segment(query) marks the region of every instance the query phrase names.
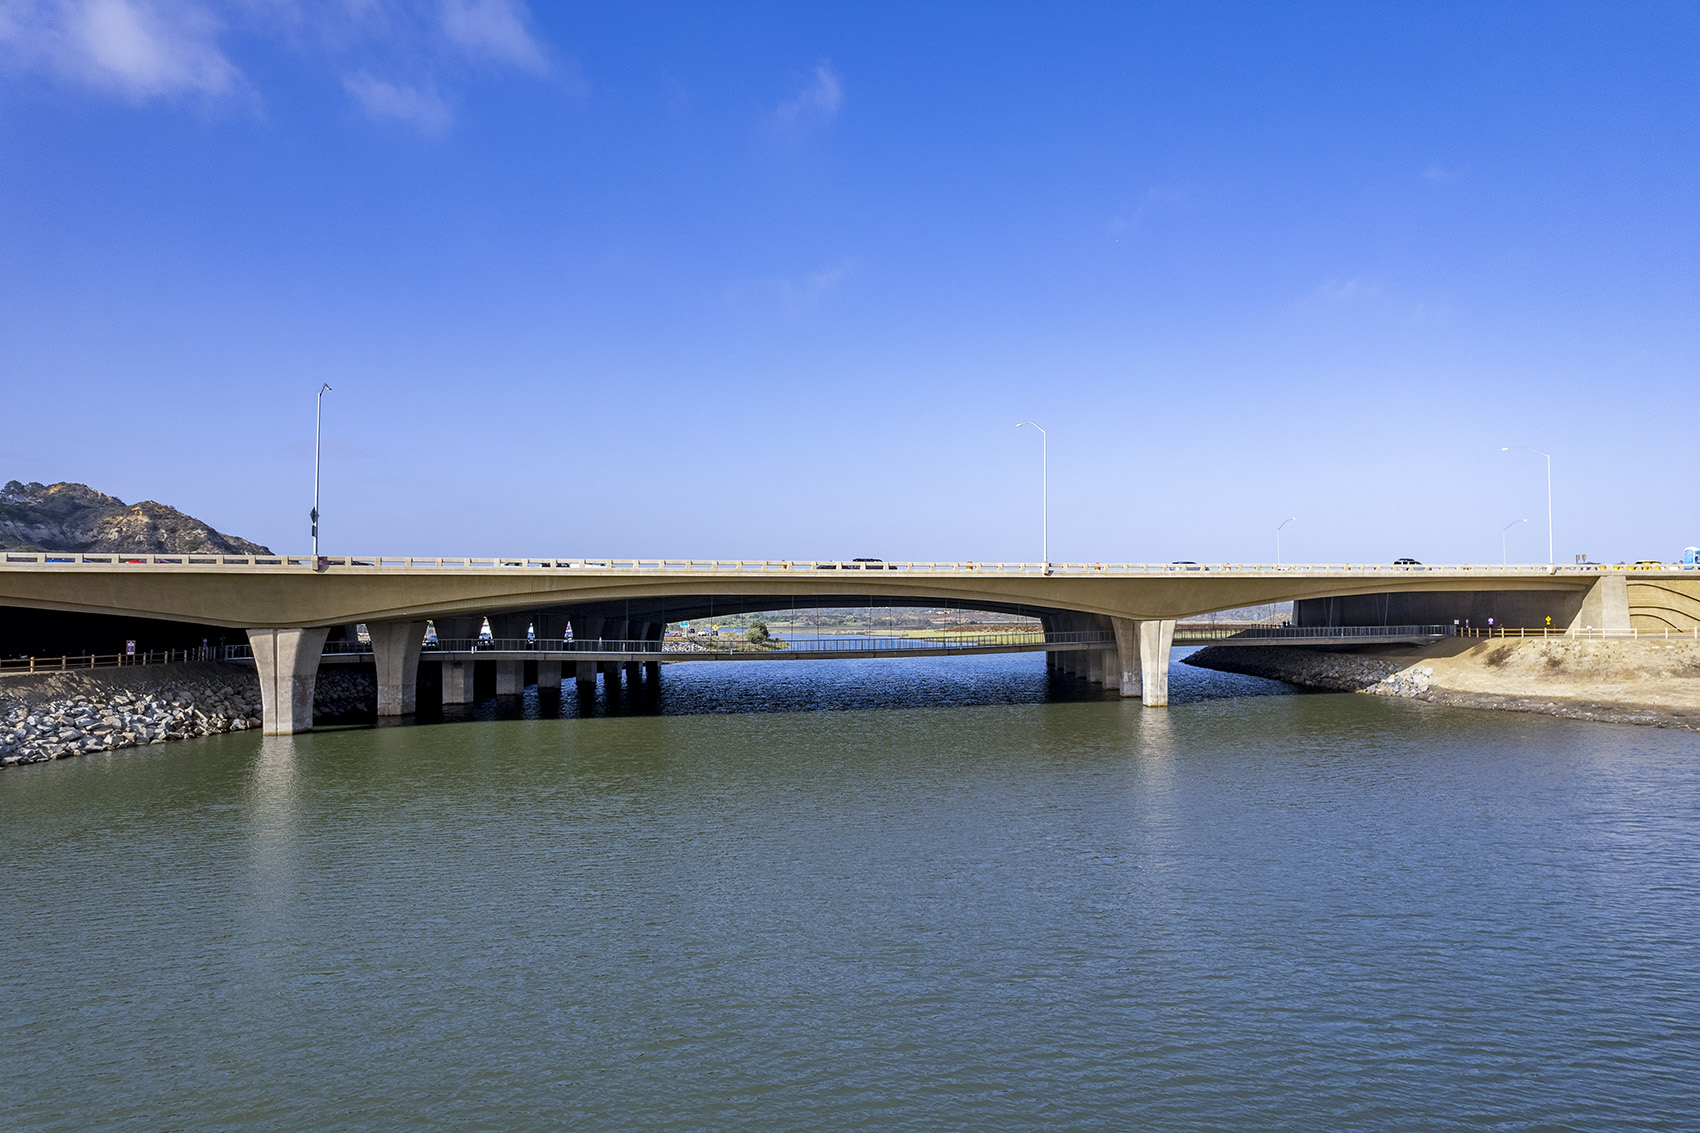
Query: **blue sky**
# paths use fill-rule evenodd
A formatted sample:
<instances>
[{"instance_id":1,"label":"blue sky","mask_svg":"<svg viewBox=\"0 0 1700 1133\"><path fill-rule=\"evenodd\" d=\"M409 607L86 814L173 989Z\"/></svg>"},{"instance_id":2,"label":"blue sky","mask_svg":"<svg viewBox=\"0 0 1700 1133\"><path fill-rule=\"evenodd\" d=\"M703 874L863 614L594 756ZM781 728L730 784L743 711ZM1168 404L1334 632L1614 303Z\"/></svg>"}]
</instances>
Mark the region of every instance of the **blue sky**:
<instances>
[{"instance_id":1,"label":"blue sky","mask_svg":"<svg viewBox=\"0 0 1700 1133\"><path fill-rule=\"evenodd\" d=\"M1700 336L1700 8L1687 4L574 5L473 0L0 0L0 479L84 481L128 500L156 498L283 551L307 547L314 390L325 380L324 546L367 553L1037 559L1041 449L1024 418L1049 429L1053 560L1269 560L1279 522L1288 561L1495 561L1506 522L1512 559L1546 558L1544 461L1512 444L1552 452L1558 559L1671 557L1700 538L1694 483Z\"/></svg>"}]
</instances>

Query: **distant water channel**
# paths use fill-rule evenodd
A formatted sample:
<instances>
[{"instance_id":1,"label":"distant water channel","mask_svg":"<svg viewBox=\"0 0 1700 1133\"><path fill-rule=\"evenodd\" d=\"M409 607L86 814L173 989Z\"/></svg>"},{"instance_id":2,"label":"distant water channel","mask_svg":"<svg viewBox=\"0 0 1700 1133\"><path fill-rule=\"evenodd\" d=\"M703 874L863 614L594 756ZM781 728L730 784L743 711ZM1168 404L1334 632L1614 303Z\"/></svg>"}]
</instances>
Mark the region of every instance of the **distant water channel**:
<instances>
[{"instance_id":1,"label":"distant water channel","mask_svg":"<svg viewBox=\"0 0 1700 1133\"><path fill-rule=\"evenodd\" d=\"M1689 1129L1700 1108L1700 743L1694 735L1319 693L1176 666L1173 708L1149 712L1016 657L670 665L655 688L580 704L575 695L472 710L495 719L266 739L245 733L0 773L1 1112L15 1129L1274 1129Z\"/></svg>"}]
</instances>

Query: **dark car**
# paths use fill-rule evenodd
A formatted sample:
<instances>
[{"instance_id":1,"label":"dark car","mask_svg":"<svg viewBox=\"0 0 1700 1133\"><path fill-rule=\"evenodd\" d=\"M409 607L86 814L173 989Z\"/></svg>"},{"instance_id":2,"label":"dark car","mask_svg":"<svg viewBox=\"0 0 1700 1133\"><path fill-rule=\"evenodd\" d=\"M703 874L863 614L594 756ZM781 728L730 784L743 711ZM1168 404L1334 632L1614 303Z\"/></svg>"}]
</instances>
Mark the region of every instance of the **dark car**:
<instances>
[{"instance_id":1,"label":"dark car","mask_svg":"<svg viewBox=\"0 0 1700 1133\"><path fill-rule=\"evenodd\" d=\"M1394 561L1394 565L1421 565L1419 561L1413 558L1399 558Z\"/></svg>"}]
</instances>

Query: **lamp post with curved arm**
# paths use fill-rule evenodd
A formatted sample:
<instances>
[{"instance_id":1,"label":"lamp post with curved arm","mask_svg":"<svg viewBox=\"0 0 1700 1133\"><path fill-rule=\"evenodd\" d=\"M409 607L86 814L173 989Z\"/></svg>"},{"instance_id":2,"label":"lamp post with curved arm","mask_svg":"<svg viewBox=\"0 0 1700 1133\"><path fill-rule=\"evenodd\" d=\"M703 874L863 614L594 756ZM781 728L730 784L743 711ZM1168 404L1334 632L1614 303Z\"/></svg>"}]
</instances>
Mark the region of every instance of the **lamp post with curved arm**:
<instances>
[{"instance_id":1,"label":"lamp post with curved arm","mask_svg":"<svg viewBox=\"0 0 1700 1133\"><path fill-rule=\"evenodd\" d=\"M1553 542L1553 524L1552 501L1551 472L1551 458L1550 454L1526 445L1502 446L1502 451L1510 451L1514 448L1533 452L1544 457L1546 461L1547 497L1549 549L1549 566L1554 565Z\"/></svg>"},{"instance_id":2,"label":"lamp post with curved arm","mask_svg":"<svg viewBox=\"0 0 1700 1133\"><path fill-rule=\"evenodd\" d=\"M1507 565L1506 534L1511 527L1528 522L1526 518L1510 522L1502 528L1502 566Z\"/></svg>"},{"instance_id":3,"label":"lamp post with curved arm","mask_svg":"<svg viewBox=\"0 0 1700 1133\"><path fill-rule=\"evenodd\" d=\"M1030 425L1039 431L1042 437L1042 563L1044 572L1049 574L1048 541L1048 433L1043 427L1032 421L1024 421L1017 424L1017 428Z\"/></svg>"},{"instance_id":4,"label":"lamp post with curved arm","mask_svg":"<svg viewBox=\"0 0 1700 1133\"><path fill-rule=\"evenodd\" d=\"M311 520L312 552L316 564L319 556L320 482L322 402L323 393L333 389L325 382L316 396L315 432L314 502L310 516Z\"/></svg>"},{"instance_id":5,"label":"lamp post with curved arm","mask_svg":"<svg viewBox=\"0 0 1700 1133\"><path fill-rule=\"evenodd\" d=\"M1296 517L1290 517L1285 520L1275 529L1276 549L1276 565L1281 565L1282 559L1281 552L1280 535L1281 531L1288 523L1296 521Z\"/></svg>"}]
</instances>

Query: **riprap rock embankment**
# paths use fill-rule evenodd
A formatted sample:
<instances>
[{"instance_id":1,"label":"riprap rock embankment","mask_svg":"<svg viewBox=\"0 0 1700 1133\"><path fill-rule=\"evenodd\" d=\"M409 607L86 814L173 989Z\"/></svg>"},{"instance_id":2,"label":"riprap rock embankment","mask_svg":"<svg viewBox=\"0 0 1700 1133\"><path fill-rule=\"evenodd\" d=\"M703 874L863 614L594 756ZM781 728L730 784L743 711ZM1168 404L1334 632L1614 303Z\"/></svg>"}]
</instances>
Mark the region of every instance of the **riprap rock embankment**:
<instances>
[{"instance_id":1,"label":"riprap rock embankment","mask_svg":"<svg viewBox=\"0 0 1700 1133\"><path fill-rule=\"evenodd\" d=\"M260 726L260 685L251 670L209 663L15 676L0 680L0 766L39 762L82 754L177 740Z\"/></svg>"},{"instance_id":2,"label":"riprap rock embankment","mask_svg":"<svg viewBox=\"0 0 1700 1133\"><path fill-rule=\"evenodd\" d=\"M0 677L0 768L261 727L260 687L252 669L233 664L191 663ZM369 666L326 667L319 675L315 718L322 722L363 720L375 714L376 688Z\"/></svg>"}]
</instances>

